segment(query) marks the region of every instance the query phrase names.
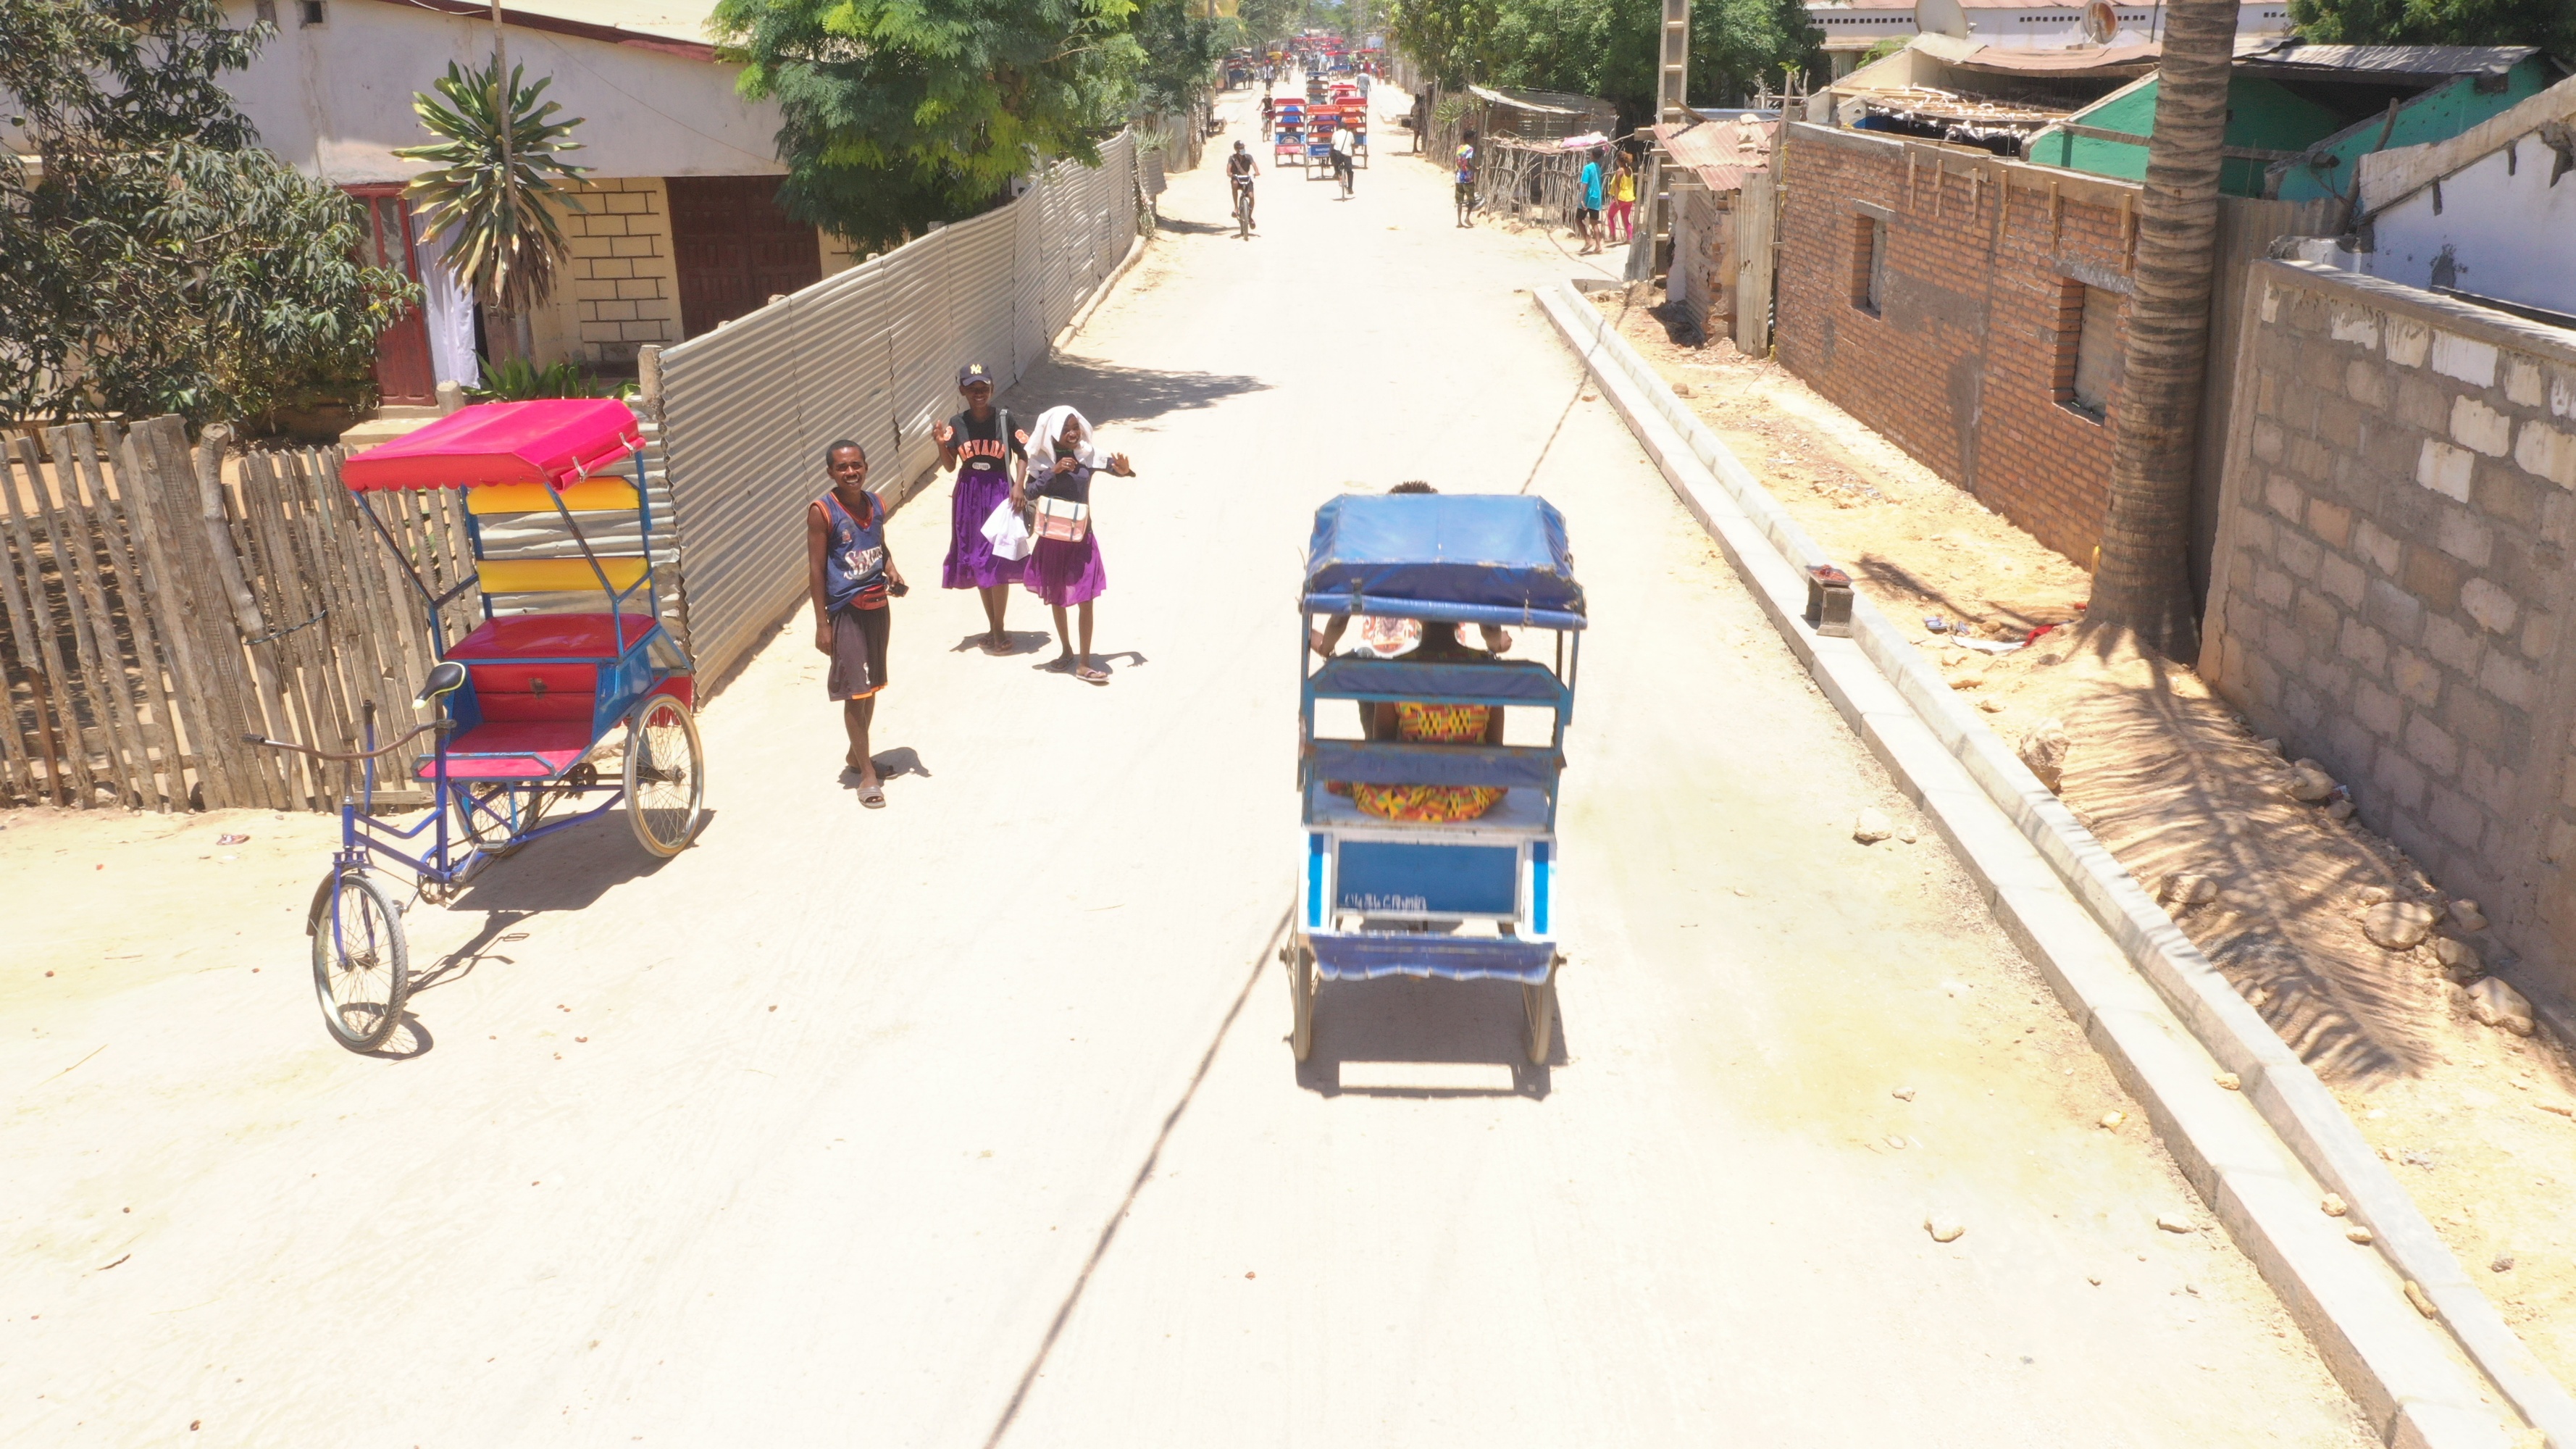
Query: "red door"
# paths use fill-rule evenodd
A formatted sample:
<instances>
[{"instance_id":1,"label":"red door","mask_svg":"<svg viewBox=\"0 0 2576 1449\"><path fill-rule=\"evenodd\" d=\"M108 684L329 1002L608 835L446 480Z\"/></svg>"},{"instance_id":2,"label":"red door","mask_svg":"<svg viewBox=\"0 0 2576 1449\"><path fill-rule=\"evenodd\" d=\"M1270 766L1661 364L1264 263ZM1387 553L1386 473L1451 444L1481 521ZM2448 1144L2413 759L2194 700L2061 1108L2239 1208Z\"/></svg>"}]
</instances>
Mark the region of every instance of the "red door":
<instances>
[{"instance_id":1,"label":"red door","mask_svg":"<svg viewBox=\"0 0 2576 1449\"><path fill-rule=\"evenodd\" d=\"M431 358L423 308L409 308L380 338L375 370L383 405L426 406L435 404L435 371ZM398 183L347 188L366 211L361 260L368 264L396 270L417 284L421 280L412 242L411 220Z\"/></svg>"},{"instance_id":2,"label":"red door","mask_svg":"<svg viewBox=\"0 0 2576 1449\"><path fill-rule=\"evenodd\" d=\"M814 225L793 221L775 200L780 180L773 176L667 178L683 330L691 338L763 306L771 295L790 294L821 279L819 239Z\"/></svg>"}]
</instances>

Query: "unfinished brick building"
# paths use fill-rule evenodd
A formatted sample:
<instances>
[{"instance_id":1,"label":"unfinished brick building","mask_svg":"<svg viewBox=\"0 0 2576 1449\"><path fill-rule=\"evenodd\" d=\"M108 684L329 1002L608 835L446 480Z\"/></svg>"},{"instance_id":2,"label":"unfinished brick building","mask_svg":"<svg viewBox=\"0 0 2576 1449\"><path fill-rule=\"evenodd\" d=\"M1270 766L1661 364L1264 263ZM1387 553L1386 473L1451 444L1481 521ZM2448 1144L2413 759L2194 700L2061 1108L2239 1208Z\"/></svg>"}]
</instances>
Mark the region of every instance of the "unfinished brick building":
<instances>
[{"instance_id":1,"label":"unfinished brick building","mask_svg":"<svg viewBox=\"0 0 2576 1449\"><path fill-rule=\"evenodd\" d=\"M2057 551L2088 567L2096 547L2110 468L2109 409L2117 403L2136 185L2014 163L1963 148L1798 124L1786 145L1776 347L1781 362L1842 408Z\"/></svg>"},{"instance_id":2,"label":"unfinished brick building","mask_svg":"<svg viewBox=\"0 0 2576 1449\"><path fill-rule=\"evenodd\" d=\"M1802 123L1785 127L1776 332L1777 358L1837 405L2061 554L2092 566L2111 475L2111 415L2118 407L2139 184L2003 159L1971 148ZM2319 231L2326 213L2315 204L2229 198L2223 202L2215 263L2209 374L2200 423L2193 577L2205 589L2234 374L2238 317L2246 268L2278 235Z\"/></svg>"}]
</instances>

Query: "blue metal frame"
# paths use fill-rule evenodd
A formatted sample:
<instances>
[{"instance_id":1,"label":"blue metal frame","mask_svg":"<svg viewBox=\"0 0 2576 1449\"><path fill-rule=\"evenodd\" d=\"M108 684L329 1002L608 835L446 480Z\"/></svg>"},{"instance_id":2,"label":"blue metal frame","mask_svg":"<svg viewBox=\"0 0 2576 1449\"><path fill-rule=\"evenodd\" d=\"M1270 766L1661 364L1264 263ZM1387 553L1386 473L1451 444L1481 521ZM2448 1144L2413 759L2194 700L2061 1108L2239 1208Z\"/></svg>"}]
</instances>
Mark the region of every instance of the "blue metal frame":
<instances>
[{"instance_id":1,"label":"blue metal frame","mask_svg":"<svg viewBox=\"0 0 2576 1449\"><path fill-rule=\"evenodd\" d=\"M1541 986L1553 970L1560 913L1554 901L1560 858L1555 839L1565 732L1572 718L1583 616L1441 603L1359 604L1348 596L1306 595L1301 599L1299 788L1305 852L1294 928L1325 980L1368 979L1395 974L1458 979L1502 979ZM1355 612L1448 621L1547 627L1557 632L1557 664L1414 664L1341 655L1314 665L1307 637L1320 617ZM1319 740L1315 733L1316 705L1325 700L1371 703L1406 701L1549 709L1552 721L1549 746L1429 746L1380 741ZM1326 791L1327 780L1430 784L1486 784L1539 792L1544 806L1535 812L1501 809L1479 820L1452 824L1401 823L1361 817ZM1391 876L1422 890L1345 896L1345 865L1372 886ZM1493 936L1452 934L1469 920L1510 928Z\"/></svg>"},{"instance_id":2,"label":"blue metal frame","mask_svg":"<svg viewBox=\"0 0 2576 1449\"><path fill-rule=\"evenodd\" d=\"M341 872L371 869L377 852L409 866L425 885L459 886L499 852L594 820L617 806L623 781L567 784L563 772L475 782L500 786L499 805L456 793L450 759L520 759L544 767L543 757L517 751L454 751L450 740L484 721L470 675L467 682L437 702L440 718L429 775L433 798L427 816L406 829L392 826L374 814L376 762L363 761L359 793L342 797L340 847L334 858L333 895ZM533 655L472 661L487 664L564 664L594 668L596 676L588 756L636 707L673 679L690 675L689 660L661 624L651 548L651 509L642 450L631 449L645 562L644 574L626 590L615 590L557 489L548 493L610 602L612 656ZM438 653L443 661L449 649L438 610L475 583L469 578L444 595L433 595L362 492L352 494L424 599ZM539 792L562 796L607 793L610 799L574 814L524 828L520 822L524 798L532 811ZM474 846L458 858L450 829L450 806L465 820L486 819L503 833L494 847ZM639 588L651 610L651 626L629 643L623 628L624 603ZM485 561L479 522L468 512L467 531L473 562ZM377 748L372 707L363 723L364 752ZM499 617L487 593L482 602L486 623Z\"/></svg>"}]
</instances>

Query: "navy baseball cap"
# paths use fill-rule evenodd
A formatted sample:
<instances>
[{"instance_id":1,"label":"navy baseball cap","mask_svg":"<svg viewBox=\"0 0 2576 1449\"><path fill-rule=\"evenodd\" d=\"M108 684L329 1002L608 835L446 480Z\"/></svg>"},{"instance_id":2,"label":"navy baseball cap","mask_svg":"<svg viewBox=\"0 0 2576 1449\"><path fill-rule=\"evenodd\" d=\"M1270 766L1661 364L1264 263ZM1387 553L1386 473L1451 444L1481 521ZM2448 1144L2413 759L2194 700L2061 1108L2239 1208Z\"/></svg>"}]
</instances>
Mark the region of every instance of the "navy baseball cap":
<instances>
[{"instance_id":1,"label":"navy baseball cap","mask_svg":"<svg viewBox=\"0 0 2576 1449\"><path fill-rule=\"evenodd\" d=\"M996 380L981 363L971 363L960 367L957 384L962 389L976 382L997 385Z\"/></svg>"}]
</instances>

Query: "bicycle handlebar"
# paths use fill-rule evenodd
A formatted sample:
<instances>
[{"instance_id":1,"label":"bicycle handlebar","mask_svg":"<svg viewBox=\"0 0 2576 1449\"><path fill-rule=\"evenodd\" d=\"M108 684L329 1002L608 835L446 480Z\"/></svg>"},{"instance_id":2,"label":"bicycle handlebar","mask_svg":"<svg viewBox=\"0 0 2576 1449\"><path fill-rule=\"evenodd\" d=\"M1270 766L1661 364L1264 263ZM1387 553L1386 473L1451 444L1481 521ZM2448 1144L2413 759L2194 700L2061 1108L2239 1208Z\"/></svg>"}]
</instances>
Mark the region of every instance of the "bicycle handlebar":
<instances>
[{"instance_id":1,"label":"bicycle handlebar","mask_svg":"<svg viewBox=\"0 0 2576 1449\"><path fill-rule=\"evenodd\" d=\"M421 725L387 744L371 751L345 754L320 751L301 744L271 739L250 732L242 736L243 743L307 755L315 759L334 762L357 762L380 757L397 749L423 734L433 731L447 731L455 728L452 721L440 720Z\"/></svg>"}]
</instances>

